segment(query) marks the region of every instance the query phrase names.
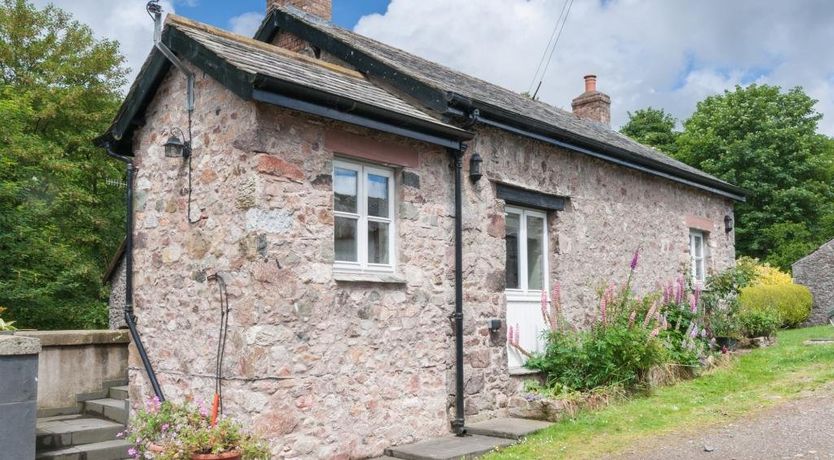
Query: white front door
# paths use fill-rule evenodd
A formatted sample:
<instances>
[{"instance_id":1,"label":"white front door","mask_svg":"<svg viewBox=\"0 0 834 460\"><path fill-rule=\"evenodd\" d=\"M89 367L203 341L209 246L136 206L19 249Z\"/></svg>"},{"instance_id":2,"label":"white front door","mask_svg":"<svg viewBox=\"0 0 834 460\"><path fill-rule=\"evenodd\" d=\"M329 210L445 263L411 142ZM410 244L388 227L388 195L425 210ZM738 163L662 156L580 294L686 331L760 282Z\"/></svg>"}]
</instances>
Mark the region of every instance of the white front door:
<instances>
[{"instance_id":1,"label":"white front door","mask_svg":"<svg viewBox=\"0 0 834 460\"><path fill-rule=\"evenodd\" d=\"M511 327L521 347L531 353L543 351L544 347L542 333L546 326L541 310L541 302L542 292L548 292L548 238L546 213L534 210L507 206L505 219L506 225L506 322L508 333ZM508 345L508 364L510 370L521 368L527 359L516 347Z\"/></svg>"}]
</instances>

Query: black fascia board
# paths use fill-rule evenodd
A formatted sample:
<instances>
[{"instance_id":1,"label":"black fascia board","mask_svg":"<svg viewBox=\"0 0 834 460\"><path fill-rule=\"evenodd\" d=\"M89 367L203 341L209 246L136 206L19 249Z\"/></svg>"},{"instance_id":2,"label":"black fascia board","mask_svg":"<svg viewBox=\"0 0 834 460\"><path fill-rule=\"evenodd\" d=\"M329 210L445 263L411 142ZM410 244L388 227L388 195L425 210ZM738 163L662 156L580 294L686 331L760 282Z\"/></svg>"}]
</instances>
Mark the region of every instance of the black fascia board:
<instances>
[{"instance_id":1,"label":"black fascia board","mask_svg":"<svg viewBox=\"0 0 834 460\"><path fill-rule=\"evenodd\" d=\"M346 121L344 115L352 115L351 119L359 121L356 117L365 118L369 121L379 124L383 131L404 135L411 138L423 137L427 142L448 147L453 145L459 147L460 142L469 141L474 137L473 133L451 126L445 126L426 120L422 120L403 114L327 92L303 85L258 74L255 81L255 89L258 93L257 100L262 100L267 92L320 106L329 109L327 114L319 113L319 115ZM277 101L276 97L269 97L270 100Z\"/></svg>"},{"instance_id":2,"label":"black fascia board","mask_svg":"<svg viewBox=\"0 0 834 460\"><path fill-rule=\"evenodd\" d=\"M443 114L447 108L446 93L411 76L367 53L342 41L334 36L318 29L291 15L273 8L255 35L255 39L268 43L272 41L279 31L283 30L296 36L323 50L341 60L355 67L360 73L367 74L395 88L424 105L427 110Z\"/></svg>"},{"instance_id":3,"label":"black fascia board","mask_svg":"<svg viewBox=\"0 0 834 460\"><path fill-rule=\"evenodd\" d=\"M723 196L739 202L745 202L747 192L739 187L705 177L658 162L652 161L628 151L602 142L591 140L543 122L529 118L504 109L472 100L471 108L479 109L478 122L561 147L629 168L634 169ZM464 112L452 109L449 114L459 116Z\"/></svg>"}]
</instances>

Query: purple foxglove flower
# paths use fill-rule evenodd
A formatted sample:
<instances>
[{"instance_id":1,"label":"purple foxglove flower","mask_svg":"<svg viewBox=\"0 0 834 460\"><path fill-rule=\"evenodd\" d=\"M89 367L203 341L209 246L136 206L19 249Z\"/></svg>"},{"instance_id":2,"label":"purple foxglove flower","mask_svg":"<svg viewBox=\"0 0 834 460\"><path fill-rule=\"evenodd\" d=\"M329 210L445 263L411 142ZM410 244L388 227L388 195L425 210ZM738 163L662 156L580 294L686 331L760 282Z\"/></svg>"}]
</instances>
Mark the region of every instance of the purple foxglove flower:
<instances>
[{"instance_id":1,"label":"purple foxglove flower","mask_svg":"<svg viewBox=\"0 0 834 460\"><path fill-rule=\"evenodd\" d=\"M640 249L638 248L635 252L631 261L630 266L631 271L637 270L636 269L638 265L640 253Z\"/></svg>"}]
</instances>

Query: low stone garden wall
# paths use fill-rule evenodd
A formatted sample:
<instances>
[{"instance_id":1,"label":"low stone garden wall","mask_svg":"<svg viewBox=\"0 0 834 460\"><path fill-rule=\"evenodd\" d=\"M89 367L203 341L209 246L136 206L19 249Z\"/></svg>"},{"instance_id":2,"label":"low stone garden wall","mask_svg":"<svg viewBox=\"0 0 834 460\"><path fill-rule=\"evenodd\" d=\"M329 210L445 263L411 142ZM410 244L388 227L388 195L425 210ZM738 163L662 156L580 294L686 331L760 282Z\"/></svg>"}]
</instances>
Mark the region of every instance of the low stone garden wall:
<instances>
[{"instance_id":1,"label":"low stone garden wall","mask_svg":"<svg viewBox=\"0 0 834 460\"><path fill-rule=\"evenodd\" d=\"M39 339L42 347L38 365L37 407L39 416L46 416L76 412L80 400L104 397L103 390L110 386L124 384L127 380L127 371L129 336L127 331L95 331L17 331L16 336L34 337Z\"/></svg>"}]
</instances>

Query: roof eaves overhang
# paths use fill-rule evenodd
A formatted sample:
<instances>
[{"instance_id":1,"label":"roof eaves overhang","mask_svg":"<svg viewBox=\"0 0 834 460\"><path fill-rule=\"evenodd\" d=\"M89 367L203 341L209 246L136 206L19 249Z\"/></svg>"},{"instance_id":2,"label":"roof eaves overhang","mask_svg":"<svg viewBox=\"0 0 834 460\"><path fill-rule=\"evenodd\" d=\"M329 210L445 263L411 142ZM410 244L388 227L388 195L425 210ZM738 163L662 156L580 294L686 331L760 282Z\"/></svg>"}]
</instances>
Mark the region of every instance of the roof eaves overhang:
<instances>
[{"instance_id":1,"label":"roof eaves overhang","mask_svg":"<svg viewBox=\"0 0 834 460\"><path fill-rule=\"evenodd\" d=\"M378 107L358 102L315 89L258 74L244 71L230 64L215 53L175 28L166 27L162 37L163 42L181 58L190 62L244 100L254 100L407 137L451 148L460 148L460 143L472 138L474 134L454 127L416 118ZM160 52L154 49L127 96L109 130L93 141L99 146L109 145L126 156L132 156L131 147L132 131L142 124L140 120L171 65Z\"/></svg>"},{"instance_id":2,"label":"roof eaves overhang","mask_svg":"<svg viewBox=\"0 0 834 460\"><path fill-rule=\"evenodd\" d=\"M663 163L657 162L605 143L585 138L543 122L508 111L504 109L472 100L470 108L479 110L478 122L487 125L541 141L615 164L696 188L740 202L746 201L746 190L719 180L713 180ZM450 114L459 116L464 114L464 111L451 107ZM453 94L449 99L453 101L465 100L467 98Z\"/></svg>"}]
</instances>

